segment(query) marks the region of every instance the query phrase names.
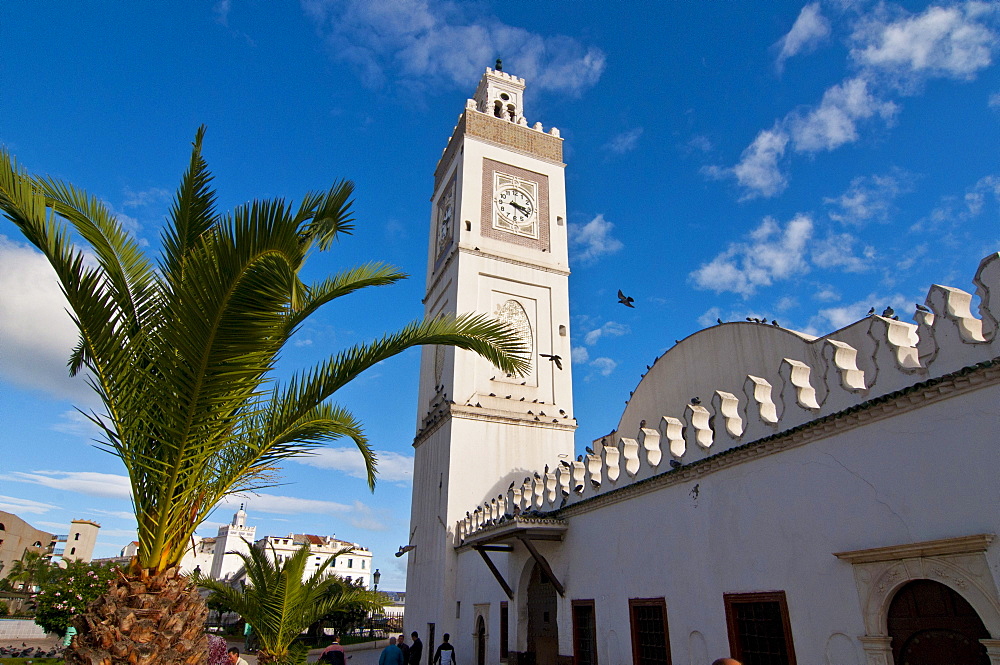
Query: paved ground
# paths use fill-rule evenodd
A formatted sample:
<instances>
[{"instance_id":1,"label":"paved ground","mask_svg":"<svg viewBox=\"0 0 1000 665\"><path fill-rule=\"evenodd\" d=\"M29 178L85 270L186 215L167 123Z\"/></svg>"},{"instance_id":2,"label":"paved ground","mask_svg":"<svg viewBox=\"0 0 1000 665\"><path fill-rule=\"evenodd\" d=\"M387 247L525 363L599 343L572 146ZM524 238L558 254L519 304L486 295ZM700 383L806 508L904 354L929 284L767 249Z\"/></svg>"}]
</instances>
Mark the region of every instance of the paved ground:
<instances>
[{"instance_id":1,"label":"paved ground","mask_svg":"<svg viewBox=\"0 0 1000 665\"><path fill-rule=\"evenodd\" d=\"M348 656L347 665L377 665L382 648L387 645L388 640L380 640L376 642L345 646L345 651ZM323 649L314 649L309 652L308 663L316 663ZM243 654L243 658L251 665L257 665L256 657L252 654ZM230 641L228 645L243 649L243 640Z\"/></svg>"},{"instance_id":2,"label":"paved ground","mask_svg":"<svg viewBox=\"0 0 1000 665\"><path fill-rule=\"evenodd\" d=\"M381 649L387 644L387 640L381 640L370 643L346 646L345 651L349 657L346 665L377 665ZM57 645L61 645L61 640L46 638L45 639L23 640L11 640L0 642L0 646L14 646L19 647L23 644L29 647L36 647L48 650ZM316 649L309 652L308 662L313 663L317 662L322 650ZM251 654L243 654L249 665L257 665L256 657ZM242 639L238 641L230 641L229 645L242 649L243 643Z\"/></svg>"}]
</instances>

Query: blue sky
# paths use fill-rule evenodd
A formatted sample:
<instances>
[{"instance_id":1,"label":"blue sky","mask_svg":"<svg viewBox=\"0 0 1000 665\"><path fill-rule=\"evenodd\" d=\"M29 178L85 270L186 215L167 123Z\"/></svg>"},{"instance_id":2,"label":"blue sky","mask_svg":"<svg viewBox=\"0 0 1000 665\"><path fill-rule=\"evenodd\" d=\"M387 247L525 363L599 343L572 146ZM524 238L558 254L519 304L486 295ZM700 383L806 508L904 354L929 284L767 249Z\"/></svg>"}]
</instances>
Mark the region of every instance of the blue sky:
<instances>
[{"instance_id":1,"label":"blue sky","mask_svg":"<svg viewBox=\"0 0 1000 665\"><path fill-rule=\"evenodd\" d=\"M969 290L977 261L1000 247L1000 79L995 61L1000 43L1000 2L857 2L850 0L756 3L721 0L670 0L654 3L337 0L184 2L143 4L39 3L14 0L0 11L0 142L29 169L74 182L101 197L152 250L199 124L208 125L205 150L223 209L263 196L293 199L345 177L357 182L358 230L331 252L313 257L310 277L376 258L393 263L414 276L404 284L351 296L315 317L283 360L286 369L318 362L334 351L420 317L433 167L483 70L501 56L508 72L527 78L526 118L560 128L565 144L571 249L571 306L578 449L613 428L641 372L678 340L720 319L763 317L800 330L825 334L861 317L872 307L891 305L908 317L933 281ZM87 517L103 523L97 555L112 555L135 536L126 486L119 461L91 446L92 432L72 408L95 406L84 384L66 377L65 361L75 337L47 268L6 220L0 224L0 506L43 528L63 533L70 519ZM373 495L364 488L359 454L340 445L285 467L282 486L245 499L259 535L299 532L334 535L372 547L386 589L403 589L406 561L390 556L407 539L418 354L413 351L375 368L338 395L363 421L381 458L382 479ZM236 507L227 504L199 532L210 536ZM618 288L637 299L634 311L615 304Z\"/></svg>"}]
</instances>

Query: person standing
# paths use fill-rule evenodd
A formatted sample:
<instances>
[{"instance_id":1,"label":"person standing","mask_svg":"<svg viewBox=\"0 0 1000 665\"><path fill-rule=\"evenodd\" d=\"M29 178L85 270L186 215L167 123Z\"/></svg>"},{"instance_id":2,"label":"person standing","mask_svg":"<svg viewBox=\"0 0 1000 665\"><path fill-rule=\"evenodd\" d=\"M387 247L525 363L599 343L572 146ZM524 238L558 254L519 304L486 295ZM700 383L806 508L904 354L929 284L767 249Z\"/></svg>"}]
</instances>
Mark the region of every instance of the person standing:
<instances>
[{"instance_id":1,"label":"person standing","mask_svg":"<svg viewBox=\"0 0 1000 665\"><path fill-rule=\"evenodd\" d=\"M407 665L409 662L409 652L410 648L405 642L405 634L401 634L398 636L396 646L401 650L403 657L403 665Z\"/></svg>"},{"instance_id":2,"label":"person standing","mask_svg":"<svg viewBox=\"0 0 1000 665\"><path fill-rule=\"evenodd\" d=\"M450 643L450 634L446 633L442 636L442 642L439 646L435 654L433 661L433 665L457 665L454 648Z\"/></svg>"},{"instance_id":3,"label":"person standing","mask_svg":"<svg viewBox=\"0 0 1000 665\"><path fill-rule=\"evenodd\" d=\"M331 665L345 665L346 661L343 647L339 644L340 636L334 634L332 643L324 649L320 657L319 662L323 663L327 663Z\"/></svg>"},{"instance_id":4,"label":"person standing","mask_svg":"<svg viewBox=\"0 0 1000 665\"><path fill-rule=\"evenodd\" d=\"M417 631L413 631L411 634L411 643L408 656L408 661L407 665L420 665L420 662L422 654L422 642L419 638Z\"/></svg>"},{"instance_id":5,"label":"person standing","mask_svg":"<svg viewBox=\"0 0 1000 665\"><path fill-rule=\"evenodd\" d=\"M402 654L402 652L396 645L396 637L389 637L389 643L382 651L379 658L379 665L404 665Z\"/></svg>"}]
</instances>

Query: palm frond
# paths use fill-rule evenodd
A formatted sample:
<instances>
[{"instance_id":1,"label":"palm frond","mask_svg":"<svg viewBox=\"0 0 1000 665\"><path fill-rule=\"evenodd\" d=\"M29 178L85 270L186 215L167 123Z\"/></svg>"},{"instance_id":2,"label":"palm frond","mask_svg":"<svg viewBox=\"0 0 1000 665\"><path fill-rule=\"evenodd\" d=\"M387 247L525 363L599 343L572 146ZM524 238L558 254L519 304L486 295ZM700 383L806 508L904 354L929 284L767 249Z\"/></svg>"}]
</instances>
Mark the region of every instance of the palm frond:
<instances>
[{"instance_id":1,"label":"palm frond","mask_svg":"<svg viewBox=\"0 0 1000 665\"><path fill-rule=\"evenodd\" d=\"M309 243L316 241L322 251L329 250L340 234L351 235L354 229L354 219L351 215L352 198L354 185L351 181L341 180L332 185L326 194L316 201L309 217L304 215L305 205L300 212L299 221L309 220L302 230L302 238Z\"/></svg>"}]
</instances>

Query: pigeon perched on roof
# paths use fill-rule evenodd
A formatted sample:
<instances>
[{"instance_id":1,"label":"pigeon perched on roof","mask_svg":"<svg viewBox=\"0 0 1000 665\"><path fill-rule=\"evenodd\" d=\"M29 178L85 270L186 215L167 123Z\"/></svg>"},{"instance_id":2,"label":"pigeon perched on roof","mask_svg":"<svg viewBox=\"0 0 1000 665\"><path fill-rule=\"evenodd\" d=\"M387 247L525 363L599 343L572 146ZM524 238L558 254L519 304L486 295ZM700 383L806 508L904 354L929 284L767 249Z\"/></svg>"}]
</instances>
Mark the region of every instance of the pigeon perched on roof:
<instances>
[{"instance_id":1,"label":"pigeon perched on roof","mask_svg":"<svg viewBox=\"0 0 1000 665\"><path fill-rule=\"evenodd\" d=\"M916 310L922 312L930 313L931 311L930 309L925 306L918 303L916 305Z\"/></svg>"}]
</instances>

